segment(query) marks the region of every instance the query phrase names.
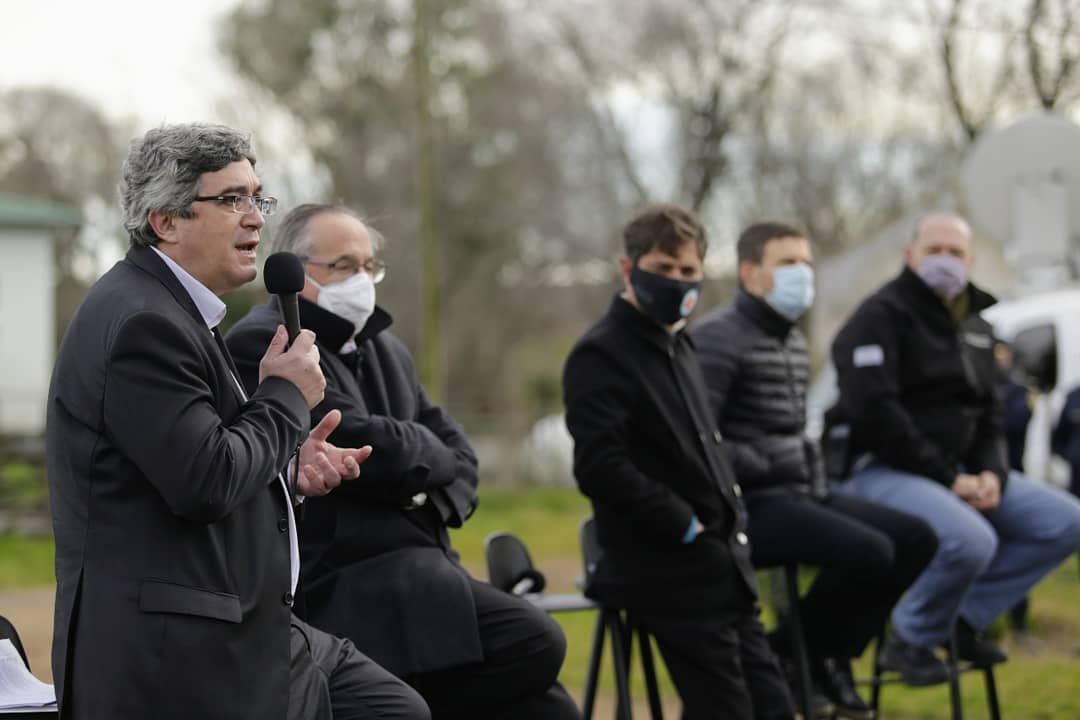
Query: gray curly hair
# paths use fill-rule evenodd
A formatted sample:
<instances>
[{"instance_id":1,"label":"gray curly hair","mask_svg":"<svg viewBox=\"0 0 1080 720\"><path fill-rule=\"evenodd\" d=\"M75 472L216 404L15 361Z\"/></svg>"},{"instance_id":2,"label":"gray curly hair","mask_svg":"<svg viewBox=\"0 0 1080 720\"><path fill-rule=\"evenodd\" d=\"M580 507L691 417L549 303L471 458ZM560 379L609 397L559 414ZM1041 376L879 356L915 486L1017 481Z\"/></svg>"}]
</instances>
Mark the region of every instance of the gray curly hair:
<instances>
[{"instance_id":1,"label":"gray curly hair","mask_svg":"<svg viewBox=\"0 0 1080 720\"><path fill-rule=\"evenodd\" d=\"M218 171L233 162L246 159L254 166L256 160L248 135L222 125L193 123L162 126L151 130L131 143L128 156L124 163L119 191L124 224L133 245L156 245L160 240L149 223L147 214L155 209L183 218L194 217L192 201L198 194L199 180L204 173Z\"/></svg>"}]
</instances>

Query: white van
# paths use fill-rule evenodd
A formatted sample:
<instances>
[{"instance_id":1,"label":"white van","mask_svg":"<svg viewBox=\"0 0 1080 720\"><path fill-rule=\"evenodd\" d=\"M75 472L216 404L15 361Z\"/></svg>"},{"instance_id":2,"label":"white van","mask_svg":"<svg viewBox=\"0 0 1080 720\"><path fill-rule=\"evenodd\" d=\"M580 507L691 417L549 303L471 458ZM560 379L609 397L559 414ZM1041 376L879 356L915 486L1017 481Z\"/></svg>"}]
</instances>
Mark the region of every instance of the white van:
<instances>
[{"instance_id":1,"label":"white van","mask_svg":"<svg viewBox=\"0 0 1080 720\"><path fill-rule=\"evenodd\" d=\"M984 311L982 316L992 324L998 337L1013 345L1015 363L1039 390L1028 429L1024 460L1025 472L1033 478L1068 487L1069 466L1062 459L1053 457L1050 451L1050 436L1068 392L1080 386L1080 289L1069 289L1043 293L1002 301Z\"/></svg>"}]
</instances>

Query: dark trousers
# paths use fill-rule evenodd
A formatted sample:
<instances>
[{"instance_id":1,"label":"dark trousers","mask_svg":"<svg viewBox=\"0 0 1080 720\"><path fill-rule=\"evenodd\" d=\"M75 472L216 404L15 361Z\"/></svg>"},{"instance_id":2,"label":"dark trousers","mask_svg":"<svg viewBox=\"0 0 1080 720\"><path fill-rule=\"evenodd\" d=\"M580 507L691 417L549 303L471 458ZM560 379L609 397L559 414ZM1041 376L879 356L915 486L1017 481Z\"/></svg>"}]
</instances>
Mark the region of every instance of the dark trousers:
<instances>
[{"instance_id":1,"label":"dark trousers","mask_svg":"<svg viewBox=\"0 0 1080 720\"><path fill-rule=\"evenodd\" d=\"M692 613L655 613L637 614L640 625L654 637L683 705L682 720L790 720L794 715L787 685L765 636L763 627L756 617L748 615L736 619Z\"/></svg>"},{"instance_id":2,"label":"dark trousers","mask_svg":"<svg viewBox=\"0 0 1080 720\"><path fill-rule=\"evenodd\" d=\"M422 698L410 687L364 655L348 640L329 635L293 617L291 634L290 696L287 720L430 720L431 715Z\"/></svg>"},{"instance_id":3,"label":"dark trousers","mask_svg":"<svg viewBox=\"0 0 1080 720\"><path fill-rule=\"evenodd\" d=\"M793 487L759 489L745 494L754 565L768 567L794 562L820 567L818 575L800 604L808 649L812 657L847 659L859 657L882 626L898 599L932 559L937 547L937 538L931 527L921 519L869 501L833 494L821 500Z\"/></svg>"},{"instance_id":4,"label":"dark trousers","mask_svg":"<svg viewBox=\"0 0 1080 720\"><path fill-rule=\"evenodd\" d=\"M469 578L477 613L484 661L412 676L410 681L428 703L434 720L575 720L581 716L578 707L556 680L565 655L566 643L561 627L546 614L527 601L498 590L488 584Z\"/></svg>"}]
</instances>

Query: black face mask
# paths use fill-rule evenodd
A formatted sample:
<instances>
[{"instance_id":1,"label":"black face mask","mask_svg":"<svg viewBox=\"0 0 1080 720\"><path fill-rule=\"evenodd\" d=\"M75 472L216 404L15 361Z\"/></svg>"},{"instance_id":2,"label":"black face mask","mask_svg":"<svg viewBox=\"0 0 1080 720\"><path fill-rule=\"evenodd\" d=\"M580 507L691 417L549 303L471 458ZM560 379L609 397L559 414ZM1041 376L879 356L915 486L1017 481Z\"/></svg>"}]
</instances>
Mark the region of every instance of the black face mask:
<instances>
[{"instance_id":1,"label":"black face mask","mask_svg":"<svg viewBox=\"0 0 1080 720\"><path fill-rule=\"evenodd\" d=\"M636 266L630 272L630 282L640 309L646 315L662 325L670 325L688 316L694 308L698 299L700 282L671 279L661 275L643 270Z\"/></svg>"}]
</instances>

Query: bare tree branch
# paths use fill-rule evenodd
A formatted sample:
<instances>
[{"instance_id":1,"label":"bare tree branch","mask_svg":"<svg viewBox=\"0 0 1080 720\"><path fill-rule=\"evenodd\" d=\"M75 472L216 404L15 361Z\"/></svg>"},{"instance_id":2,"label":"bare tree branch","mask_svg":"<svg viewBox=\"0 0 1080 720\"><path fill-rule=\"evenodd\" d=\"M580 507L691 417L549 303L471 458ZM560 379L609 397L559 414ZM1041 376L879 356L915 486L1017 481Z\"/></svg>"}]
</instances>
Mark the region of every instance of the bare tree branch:
<instances>
[{"instance_id":1,"label":"bare tree branch","mask_svg":"<svg viewBox=\"0 0 1080 720\"><path fill-rule=\"evenodd\" d=\"M1074 10L1069 2L1060 2L1062 16L1059 31L1053 36L1057 47L1050 49L1045 48L1040 40L1038 29L1045 24L1052 24L1054 20L1044 0L1031 0L1024 32L1027 55L1027 63L1033 89L1043 110L1051 110L1058 107L1079 59L1076 52L1069 52L1069 41L1074 39ZM1052 71L1050 67L1054 53L1057 57L1057 68Z\"/></svg>"},{"instance_id":2,"label":"bare tree branch","mask_svg":"<svg viewBox=\"0 0 1080 720\"><path fill-rule=\"evenodd\" d=\"M963 100L959 83L956 56L956 36L964 0L954 0L946 23L942 30L940 38L940 50L948 93L948 99L961 128L969 142L974 141L978 135L981 128L971 115Z\"/></svg>"},{"instance_id":3,"label":"bare tree branch","mask_svg":"<svg viewBox=\"0 0 1080 720\"><path fill-rule=\"evenodd\" d=\"M643 204L649 197L649 193L638 173L630 154L627 142L619 126L612 109L608 103L602 100L593 103L596 109L594 114L596 131L599 140L613 155L624 178L635 196L635 204ZM563 43L576 61L586 83L591 90L598 91L604 88L601 71L589 50L581 32L566 19L561 18L556 21Z\"/></svg>"}]
</instances>

